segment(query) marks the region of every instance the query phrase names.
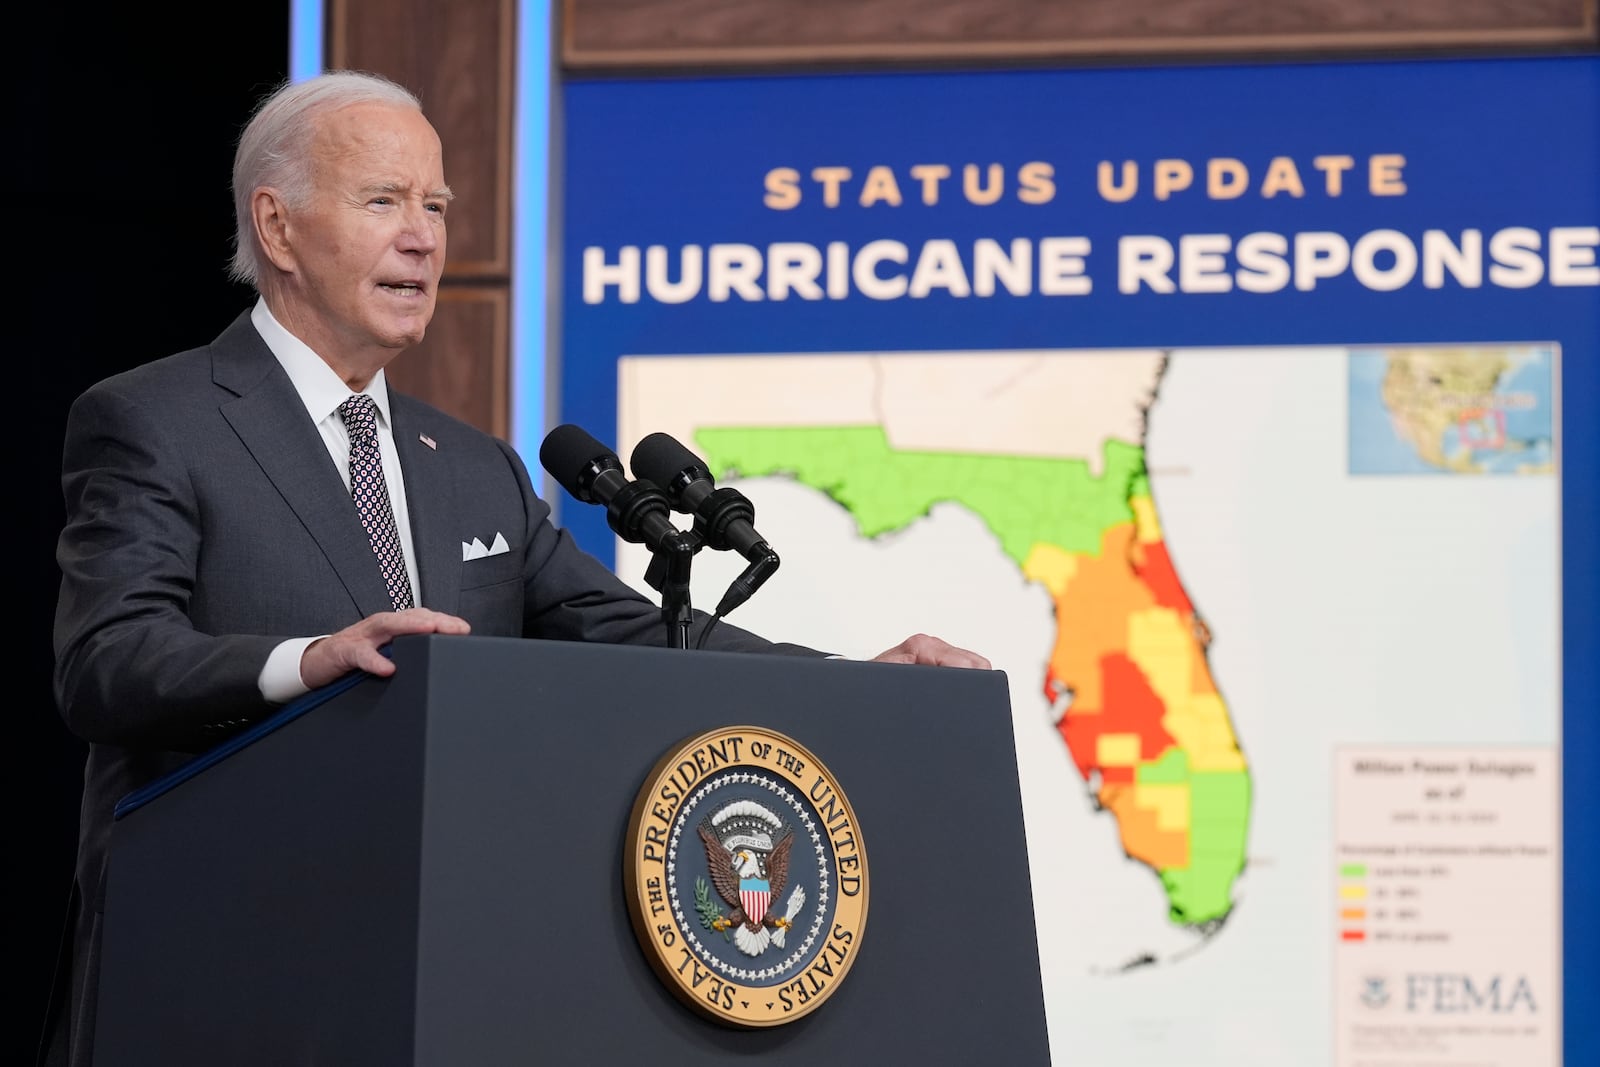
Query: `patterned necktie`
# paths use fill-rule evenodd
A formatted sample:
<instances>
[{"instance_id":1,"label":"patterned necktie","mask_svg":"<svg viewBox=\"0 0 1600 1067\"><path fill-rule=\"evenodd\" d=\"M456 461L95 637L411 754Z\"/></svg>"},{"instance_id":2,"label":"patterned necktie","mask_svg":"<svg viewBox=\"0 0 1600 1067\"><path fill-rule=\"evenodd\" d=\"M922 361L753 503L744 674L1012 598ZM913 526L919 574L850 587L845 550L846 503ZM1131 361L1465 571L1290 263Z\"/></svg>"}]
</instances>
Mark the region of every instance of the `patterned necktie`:
<instances>
[{"instance_id":1,"label":"patterned necktie","mask_svg":"<svg viewBox=\"0 0 1600 1067\"><path fill-rule=\"evenodd\" d=\"M349 474L351 494L386 583L395 611L413 607L413 595L385 481L379 450L375 401L367 394L355 394L342 403L338 410L350 436Z\"/></svg>"}]
</instances>

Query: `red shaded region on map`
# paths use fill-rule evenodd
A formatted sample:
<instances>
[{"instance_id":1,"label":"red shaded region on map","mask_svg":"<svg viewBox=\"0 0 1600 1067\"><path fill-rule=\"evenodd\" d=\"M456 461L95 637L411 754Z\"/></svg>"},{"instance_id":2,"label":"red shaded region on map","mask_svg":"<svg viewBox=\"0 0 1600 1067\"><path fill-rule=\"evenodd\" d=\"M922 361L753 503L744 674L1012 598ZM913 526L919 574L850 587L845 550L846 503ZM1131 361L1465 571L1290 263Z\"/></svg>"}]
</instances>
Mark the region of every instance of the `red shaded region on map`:
<instances>
[{"instance_id":1,"label":"red shaded region on map","mask_svg":"<svg viewBox=\"0 0 1600 1067\"><path fill-rule=\"evenodd\" d=\"M1097 757L1099 738L1112 730L1119 738L1131 736L1138 740L1138 762L1153 762L1176 743L1162 725L1165 709L1143 674L1123 652L1102 657L1099 669L1106 708L1116 708L1116 714L1067 716L1060 728L1079 771L1087 778L1093 770L1099 769L1104 783L1132 783L1136 764L1101 766Z\"/></svg>"}]
</instances>

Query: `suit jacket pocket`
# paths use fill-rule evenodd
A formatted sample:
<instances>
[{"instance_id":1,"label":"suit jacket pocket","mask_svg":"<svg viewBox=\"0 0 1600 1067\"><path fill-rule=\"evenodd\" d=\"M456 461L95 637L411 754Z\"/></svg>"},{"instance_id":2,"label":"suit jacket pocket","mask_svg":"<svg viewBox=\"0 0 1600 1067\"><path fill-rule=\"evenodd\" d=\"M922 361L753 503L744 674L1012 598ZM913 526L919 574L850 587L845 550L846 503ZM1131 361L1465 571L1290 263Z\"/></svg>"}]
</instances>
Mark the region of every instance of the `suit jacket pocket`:
<instances>
[{"instance_id":1,"label":"suit jacket pocket","mask_svg":"<svg viewBox=\"0 0 1600 1067\"><path fill-rule=\"evenodd\" d=\"M523 558L521 552L514 551L465 561L462 565L461 590L465 591L519 579L522 573Z\"/></svg>"}]
</instances>

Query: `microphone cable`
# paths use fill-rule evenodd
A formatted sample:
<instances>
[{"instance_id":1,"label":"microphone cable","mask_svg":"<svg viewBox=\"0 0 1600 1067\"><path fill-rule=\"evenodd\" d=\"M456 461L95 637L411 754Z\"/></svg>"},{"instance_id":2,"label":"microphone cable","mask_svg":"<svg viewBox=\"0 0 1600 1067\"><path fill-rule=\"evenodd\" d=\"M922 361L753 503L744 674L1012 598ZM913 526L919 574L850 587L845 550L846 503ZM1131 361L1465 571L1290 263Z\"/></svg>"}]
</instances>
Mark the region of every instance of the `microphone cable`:
<instances>
[{"instance_id":1,"label":"microphone cable","mask_svg":"<svg viewBox=\"0 0 1600 1067\"><path fill-rule=\"evenodd\" d=\"M705 646L710 634L722 618L722 614L718 613L711 616L697 641L695 646L696 650L702 650Z\"/></svg>"}]
</instances>

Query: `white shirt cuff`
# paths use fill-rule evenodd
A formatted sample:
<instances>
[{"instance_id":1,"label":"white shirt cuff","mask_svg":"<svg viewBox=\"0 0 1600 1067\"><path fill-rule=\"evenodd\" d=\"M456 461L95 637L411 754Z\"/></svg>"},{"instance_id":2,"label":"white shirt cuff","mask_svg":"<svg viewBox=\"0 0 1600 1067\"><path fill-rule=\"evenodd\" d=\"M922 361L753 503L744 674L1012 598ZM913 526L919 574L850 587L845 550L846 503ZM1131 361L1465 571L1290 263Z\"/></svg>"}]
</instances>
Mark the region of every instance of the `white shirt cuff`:
<instances>
[{"instance_id":1,"label":"white shirt cuff","mask_svg":"<svg viewBox=\"0 0 1600 1067\"><path fill-rule=\"evenodd\" d=\"M308 692L310 688L302 681L299 668L302 655L308 646L325 634L317 637L295 638L283 642L273 650L258 677L258 686L264 698L271 703L284 704Z\"/></svg>"}]
</instances>

